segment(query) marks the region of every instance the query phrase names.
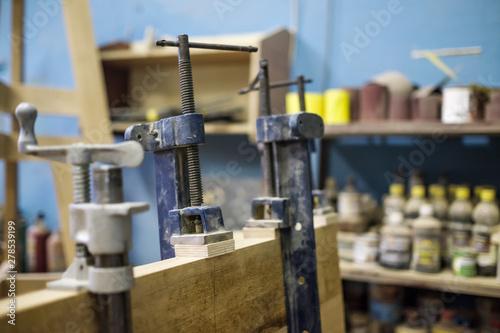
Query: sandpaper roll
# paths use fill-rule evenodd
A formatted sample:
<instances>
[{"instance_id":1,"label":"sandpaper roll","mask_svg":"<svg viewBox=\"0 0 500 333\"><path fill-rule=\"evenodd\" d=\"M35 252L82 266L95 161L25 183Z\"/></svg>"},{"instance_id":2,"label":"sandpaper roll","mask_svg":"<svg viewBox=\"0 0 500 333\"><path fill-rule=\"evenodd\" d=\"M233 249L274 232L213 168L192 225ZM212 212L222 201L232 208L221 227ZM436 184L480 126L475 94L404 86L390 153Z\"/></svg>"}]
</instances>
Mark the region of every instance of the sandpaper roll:
<instances>
[{"instance_id":1,"label":"sandpaper roll","mask_svg":"<svg viewBox=\"0 0 500 333\"><path fill-rule=\"evenodd\" d=\"M389 101L389 92L387 87L374 83L368 83L361 88L360 93L360 121L373 121L382 120L386 119Z\"/></svg>"}]
</instances>

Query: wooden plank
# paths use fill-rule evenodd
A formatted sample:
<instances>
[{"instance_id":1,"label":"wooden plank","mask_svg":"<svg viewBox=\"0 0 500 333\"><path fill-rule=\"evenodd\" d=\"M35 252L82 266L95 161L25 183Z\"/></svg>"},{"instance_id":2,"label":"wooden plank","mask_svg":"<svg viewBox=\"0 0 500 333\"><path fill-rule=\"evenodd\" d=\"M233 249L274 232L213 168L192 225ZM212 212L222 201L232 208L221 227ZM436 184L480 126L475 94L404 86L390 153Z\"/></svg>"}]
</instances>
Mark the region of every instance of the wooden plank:
<instances>
[{"instance_id":1,"label":"wooden plank","mask_svg":"<svg viewBox=\"0 0 500 333\"><path fill-rule=\"evenodd\" d=\"M228 240L210 244L202 245L197 245L179 244L175 245L175 256L180 258L182 257L209 258L229 253L235 250L235 243L234 239L230 239L232 240Z\"/></svg>"},{"instance_id":2,"label":"wooden plank","mask_svg":"<svg viewBox=\"0 0 500 333\"><path fill-rule=\"evenodd\" d=\"M323 332L345 332L344 315L343 298L342 285L340 276L338 255L337 250L337 240L336 236L337 230L337 225L332 224L320 227L315 227L317 267L318 279L318 289L320 297L320 302L322 329Z\"/></svg>"},{"instance_id":3,"label":"wooden plank","mask_svg":"<svg viewBox=\"0 0 500 333\"><path fill-rule=\"evenodd\" d=\"M25 5L24 0L20 0L16 1L12 1L12 16L11 47L11 80L12 84L21 83L23 80L24 47L24 9Z\"/></svg>"},{"instance_id":4,"label":"wooden plank","mask_svg":"<svg viewBox=\"0 0 500 333\"><path fill-rule=\"evenodd\" d=\"M12 113L20 102L28 102L36 106L37 110L41 113L45 113L68 116L76 116L82 113L82 110L77 99L78 95L77 92L70 90L58 89L54 89L32 86L18 85L12 85L11 89L12 95L10 101L10 110Z\"/></svg>"},{"instance_id":5,"label":"wooden plank","mask_svg":"<svg viewBox=\"0 0 500 333\"><path fill-rule=\"evenodd\" d=\"M66 30L72 63L75 81L75 86L78 96L76 102L82 111L80 115L80 123L83 135L86 139L95 144L112 143L113 139L108 109L108 105L102 67L98 50L94 39L92 25L88 1L65 1L63 5Z\"/></svg>"},{"instance_id":6,"label":"wooden plank","mask_svg":"<svg viewBox=\"0 0 500 333\"><path fill-rule=\"evenodd\" d=\"M440 122L419 122L415 121L399 122L379 121L381 122L361 123L354 123L347 125L329 125L325 126L325 134L323 138L327 139L336 138L342 136L363 136L386 135L418 135L433 136L439 139L443 139L447 136L478 135L500 135L500 123L491 123L481 122L465 124L444 124Z\"/></svg>"},{"instance_id":7,"label":"wooden plank","mask_svg":"<svg viewBox=\"0 0 500 333\"><path fill-rule=\"evenodd\" d=\"M10 87L6 85L2 82L0 80L0 111L4 111L7 112L11 111L10 106L11 96Z\"/></svg>"},{"instance_id":8,"label":"wooden plank","mask_svg":"<svg viewBox=\"0 0 500 333\"><path fill-rule=\"evenodd\" d=\"M7 251L8 229L8 221L16 221L17 212L18 208L18 173L17 162L7 161L5 163L5 169L4 173L5 177L5 194L4 192L5 200L4 214L3 218L5 223L3 223L4 229L4 239L3 260L7 260L8 255ZM16 244L19 244L18 238L19 236L16 231Z\"/></svg>"},{"instance_id":9,"label":"wooden plank","mask_svg":"<svg viewBox=\"0 0 500 333\"><path fill-rule=\"evenodd\" d=\"M280 238L270 240L256 239L244 239L235 232L236 251L225 255L207 259L175 258L133 268L136 279L136 285L131 294L134 332L160 332L166 330L174 332L274 332L283 330L286 325L286 320ZM76 328L81 332L97 332L92 300L85 292L67 292L43 290L17 297L16 330L24 332L62 332ZM343 325L342 297L339 276L331 277L325 275L339 273L336 264L335 225L316 229L318 254L318 275L323 326L323 332L344 332ZM7 299L0 300L0 316L6 316ZM0 331L4 331L8 325L6 321L0 321Z\"/></svg>"},{"instance_id":10,"label":"wooden plank","mask_svg":"<svg viewBox=\"0 0 500 333\"><path fill-rule=\"evenodd\" d=\"M61 278L62 273L23 273L16 275L16 295L21 295L36 291L41 290L46 288L46 283ZM7 297L9 286L10 283L6 280L2 280L0 283L0 298Z\"/></svg>"},{"instance_id":11,"label":"wooden plank","mask_svg":"<svg viewBox=\"0 0 500 333\"><path fill-rule=\"evenodd\" d=\"M467 278L454 276L450 269L437 274L431 274L421 273L409 270L401 271L397 271L386 269L382 267L366 267L368 266L359 267L352 263L341 261L340 266L341 274L343 279L350 280L368 282L375 282L388 284L392 284L410 287L439 290L445 292L475 295L500 298L500 283L494 278L483 277Z\"/></svg>"}]
</instances>

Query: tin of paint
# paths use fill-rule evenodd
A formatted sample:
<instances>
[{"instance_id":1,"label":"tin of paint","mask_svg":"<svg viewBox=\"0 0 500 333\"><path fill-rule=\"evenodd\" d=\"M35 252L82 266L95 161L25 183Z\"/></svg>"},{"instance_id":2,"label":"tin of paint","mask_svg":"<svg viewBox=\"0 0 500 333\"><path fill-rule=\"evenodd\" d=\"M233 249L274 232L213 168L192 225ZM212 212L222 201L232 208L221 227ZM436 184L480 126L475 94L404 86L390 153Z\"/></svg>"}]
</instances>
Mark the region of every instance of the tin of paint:
<instances>
[{"instance_id":1,"label":"tin of paint","mask_svg":"<svg viewBox=\"0 0 500 333\"><path fill-rule=\"evenodd\" d=\"M456 249L454 254L452 266L454 274L457 276L466 277L474 277L477 275L477 271L476 267L477 263L477 252L475 248L469 247L460 247Z\"/></svg>"}]
</instances>

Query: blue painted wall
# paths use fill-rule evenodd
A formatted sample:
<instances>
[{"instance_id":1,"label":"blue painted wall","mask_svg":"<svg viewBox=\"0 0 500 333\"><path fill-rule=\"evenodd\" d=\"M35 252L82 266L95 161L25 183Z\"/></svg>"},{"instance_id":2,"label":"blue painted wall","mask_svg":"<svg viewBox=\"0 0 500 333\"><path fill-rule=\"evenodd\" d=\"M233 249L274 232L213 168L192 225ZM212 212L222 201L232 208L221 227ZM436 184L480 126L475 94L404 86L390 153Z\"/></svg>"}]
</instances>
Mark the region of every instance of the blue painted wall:
<instances>
[{"instance_id":1,"label":"blue painted wall","mask_svg":"<svg viewBox=\"0 0 500 333\"><path fill-rule=\"evenodd\" d=\"M119 39L129 41L142 38L145 26L151 25L163 34L176 35L182 33L201 35L266 31L281 25L298 30L292 76L301 73L316 79L309 89L316 91L348 85L361 85L374 75L387 70L398 70L420 85L433 84L444 75L425 60L412 60L409 53L414 49L471 46L483 46L483 53L479 56L447 58L443 60L452 68L462 65L463 69L459 76L463 83L477 82L500 86L500 14L500 2L493 0L444 0L440 1L382 0L295 1L279 0L272 1L258 0L149 0L91 0L95 36L99 45ZM28 0L25 23L30 29L26 50L25 81L29 83L72 88L73 79L61 12L56 0ZM361 189L379 195L387 188L383 172L397 169L400 155L407 158L416 148L412 138L373 139L350 138L330 142L330 174L338 178L341 185L347 175L356 175ZM443 169L450 170L454 181L483 182L493 179L498 161L494 153L500 145L498 141L485 139L465 145L462 139L450 139L438 144L435 152L420 165L432 175ZM134 249L130 256L136 265L158 260L154 182L152 172L152 161L149 156L143 165L135 170L126 170L126 200L146 200L152 204L152 210L134 219ZM20 168L21 210L31 221L39 209L46 211L49 225L54 229L58 223L51 173L47 163L22 163ZM202 149L204 179L227 167L227 161L234 159L242 166L242 172L234 177L234 181L246 177L258 181L259 171L257 158L249 161L238 153L238 144L246 140L239 136L229 144L224 137L213 136ZM1 1L0 13L0 80L9 81L9 51L10 1ZM36 132L60 135L78 135L78 122L70 118L43 117L37 124ZM0 116L0 130L11 126ZM5 200L2 192L0 200Z\"/></svg>"}]
</instances>

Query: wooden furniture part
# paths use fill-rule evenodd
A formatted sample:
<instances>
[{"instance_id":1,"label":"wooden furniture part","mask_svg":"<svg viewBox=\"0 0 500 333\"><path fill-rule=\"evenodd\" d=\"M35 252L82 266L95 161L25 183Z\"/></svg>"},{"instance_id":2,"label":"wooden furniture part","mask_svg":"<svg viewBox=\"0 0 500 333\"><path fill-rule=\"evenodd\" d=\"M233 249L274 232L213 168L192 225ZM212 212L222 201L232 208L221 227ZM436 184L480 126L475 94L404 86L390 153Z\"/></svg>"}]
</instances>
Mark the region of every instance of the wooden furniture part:
<instances>
[{"instance_id":1,"label":"wooden furniture part","mask_svg":"<svg viewBox=\"0 0 500 333\"><path fill-rule=\"evenodd\" d=\"M134 268L136 283L131 295L134 332L286 332L286 316L280 238L278 232L275 239L243 239L241 232L235 232L236 250L228 254L208 259L174 258ZM76 292L41 290L17 297L16 330L20 332L63 332L77 328L81 332L97 332L92 299L87 292ZM335 225L316 228L318 282L323 332L345 332L341 285L339 276ZM5 317L8 299L0 300L0 316ZM8 331L7 321L0 321L0 331Z\"/></svg>"},{"instance_id":2,"label":"wooden furniture part","mask_svg":"<svg viewBox=\"0 0 500 333\"><path fill-rule=\"evenodd\" d=\"M348 262L340 261L340 267L342 278L348 280L367 282L374 282L388 284L399 285L409 287L438 290L443 292L475 295L500 298L500 282L494 277L483 277L467 278L454 276L450 269L437 274L431 274L421 273L409 270L401 271L397 271L386 269L382 267L360 267Z\"/></svg>"},{"instance_id":3,"label":"wooden furniture part","mask_svg":"<svg viewBox=\"0 0 500 333\"><path fill-rule=\"evenodd\" d=\"M23 32L24 0L12 1L12 52L11 63L12 73L11 86L0 82L0 106L13 116L16 106L21 102L33 103L41 114L51 114L78 117L82 135L78 138L66 138L38 137L39 145L66 145L81 141L94 144L103 143L112 143L113 139L108 110L108 106L99 54L92 33L92 25L89 8L87 1L69 1L61 2L63 10L75 82L75 90L57 89L51 89L23 84ZM11 135L2 135L1 140L2 146L0 158L6 159L5 178L6 184L5 221L15 220L17 209L17 160L28 158L32 160L36 158L21 155L17 153L18 128L16 119L12 119L13 129ZM58 202L59 217L67 263L71 263L75 252L75 247L69 236L68 205L73 201L72 188L72 176L70 166L59 163L51 163Z\"/></svg>"},{"instance_id":4,"label":"wooden furniture part","mask_svg":"<svg viewBox=\"0 0 500 333\"><path fill-rule=\"evenodd\" d=\"M229 98L229 106L242 108L243 112L238 118L238 122L207 123L205 127L206 133L221 134L248 134L252 137L255 132L255 120L259 112L259 100L258 93L238 95L238 91L247 86L255 77L259 70L259 59L268 59L270 64L270 81L288 80L289 76L289 48L291 40L290 33L283 28L270 33L227 35L200 37L194 36L189 38L194 42L200 42L256 46L260 50L256 53L251 53L196 49L190 49L193 72L195 94L197 106L210 103L220 99ZM101 51L101 58L105 75L109 102L111 107L133 107L162 109L167 108L180 108L181 104L178 69L178 48L155 47L148 51L140 52L131 49ZM273 113L284 113L287 87L271 90L271 100ZM115 121L112 125L114 132L124 132L126 128L138 122L122 121Z\"/></svg>"}]
</instances>

